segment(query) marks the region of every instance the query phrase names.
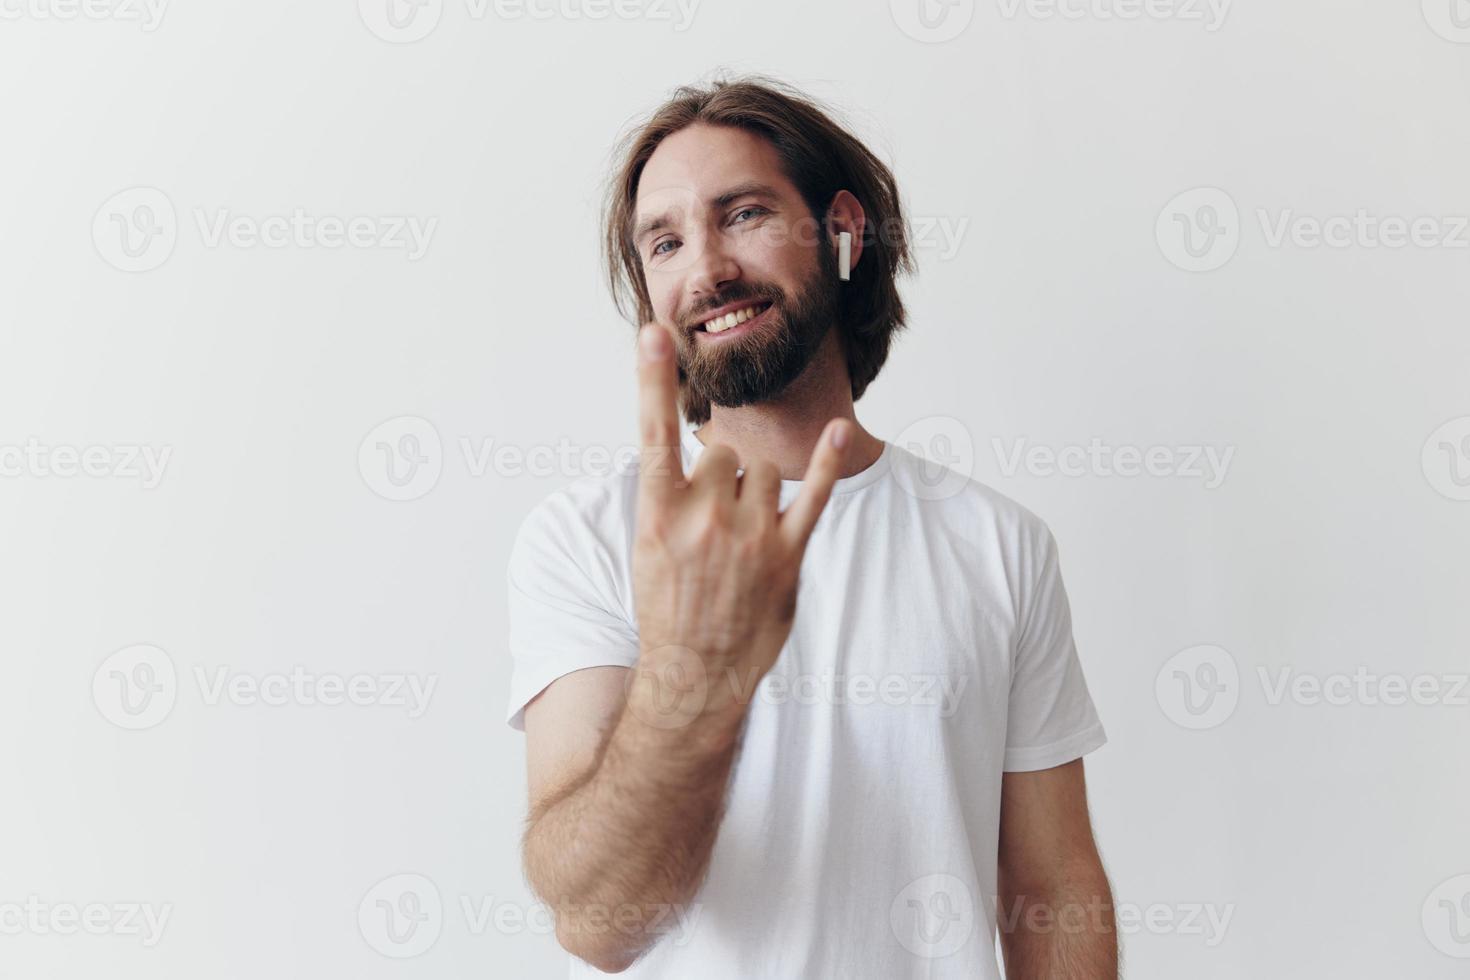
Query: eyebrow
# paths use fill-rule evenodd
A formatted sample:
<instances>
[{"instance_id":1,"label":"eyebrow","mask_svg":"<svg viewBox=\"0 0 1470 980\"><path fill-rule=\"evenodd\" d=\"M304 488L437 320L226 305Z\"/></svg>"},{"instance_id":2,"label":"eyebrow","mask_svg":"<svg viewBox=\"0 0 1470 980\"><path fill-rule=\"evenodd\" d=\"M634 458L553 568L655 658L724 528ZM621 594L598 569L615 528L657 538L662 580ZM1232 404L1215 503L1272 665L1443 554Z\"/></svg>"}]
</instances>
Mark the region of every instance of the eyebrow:
<instances>
[{"instance_id":1,"label":"eyebrow","mask_svg":"<svg viewBox=\"0 0 1470 980\"><path fill-rule=\"evenodd\" d=\"M749 181L731 188L707 201L710 208L719 209L727 207L737 199L748 196L767 197L765 198L779 197L779 192L771 185L758 181ZM667 211L644 219L635 226L632 240L635 246L640 245L646 237L671 225L674 219L674 212Z\"/></svg>"}]
</instances>

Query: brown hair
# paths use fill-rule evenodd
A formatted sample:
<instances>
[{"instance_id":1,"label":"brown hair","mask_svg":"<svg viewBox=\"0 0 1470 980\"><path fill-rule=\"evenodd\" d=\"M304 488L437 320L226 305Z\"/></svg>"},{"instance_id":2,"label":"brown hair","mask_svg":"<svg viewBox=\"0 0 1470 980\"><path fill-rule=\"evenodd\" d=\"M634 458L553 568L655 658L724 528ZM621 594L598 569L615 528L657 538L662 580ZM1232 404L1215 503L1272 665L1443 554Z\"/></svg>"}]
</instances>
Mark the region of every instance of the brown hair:
<instances>
[{"instance_id":1,"label":"brown hair","mask_svg":"<svg viewBox=\"0 0 1470 980\"><path fill-rule=\"evenodd\" d=\"M684 85L617 145L613 157L623 161L613 168L605 194L603 239L606 273L617 311L636 327L654 318L640 258L631 236L638 185L644 167L662 140L695 123L734 127L762 136L775 147L784 171L821 227L826 228L825 213L835 193L846 188L860 201L865 213L861 258L840 294L838 333L844 351L854 400L860 398L886 360L892 336L905 325L905 311L895 282L898 273L915 271L898 189L890 169L814 101L788 85L765 76L749 75L736 80L717 80L706 86ZM711 415L708 402L692 393L680 377L684 416L693 424L703 424Z\"/></svg>"}]
</instances>

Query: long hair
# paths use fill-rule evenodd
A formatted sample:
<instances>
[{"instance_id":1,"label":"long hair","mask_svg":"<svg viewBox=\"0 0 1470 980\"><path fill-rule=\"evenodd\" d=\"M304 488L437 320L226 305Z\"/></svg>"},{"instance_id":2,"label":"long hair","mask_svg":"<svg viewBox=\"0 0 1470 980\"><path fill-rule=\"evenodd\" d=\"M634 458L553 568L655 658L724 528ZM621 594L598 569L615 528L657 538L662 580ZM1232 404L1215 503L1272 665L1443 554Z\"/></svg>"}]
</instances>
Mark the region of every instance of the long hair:
<instances>
[{"instance_id":1,"label":"long hair","mask_svg":"<svg viewBox=\"0 0 1470 980\"><path fill-rule=\"evenodd\" d=\"M684 85L618 143L605 194L602 231L606 277L618 312L636 327L654 318L640 257L631 237L639 181L644 167L662 140L696 123L739 128L764 138L774 146L787 178L796 187L819 227L827 228L826 211L835 193L846 188L865 209L861 259L839 294L839 321L836 327L845 357L854 400L859 399L886 361L892 336L905 325L905 311L895 282L899 273L915 271L897 183L888 167L830 115L830 111L787 84L765 76L749 75L733 80L719 79L706 86ZM710 404L691 390L681 373L681 404L689 423L702 425L710 416Z\"/></svg>"}]
</instances>

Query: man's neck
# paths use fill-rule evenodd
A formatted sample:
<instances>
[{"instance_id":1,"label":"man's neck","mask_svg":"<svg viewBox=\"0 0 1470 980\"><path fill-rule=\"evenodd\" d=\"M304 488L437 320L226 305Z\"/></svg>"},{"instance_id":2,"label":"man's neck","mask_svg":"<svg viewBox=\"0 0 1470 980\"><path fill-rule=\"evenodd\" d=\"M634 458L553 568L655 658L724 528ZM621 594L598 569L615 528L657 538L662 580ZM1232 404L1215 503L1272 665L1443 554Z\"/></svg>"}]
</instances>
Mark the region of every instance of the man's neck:
<instances>
[{"instance_id":1,"label":"man's neck","mask_svg":"<svg viewBox=\"0 0 1470 980\"><path fill-rule=\"evenodd\" d=\"M883 441L866 431L856 419L851 393L851 384L835 330L827 333L820 350L800 376L777 398L737 408L711 406L711 419L697 430L696 437L705 445L720 443L730 446L738 455L742 468L755 458L773 462L784 480L801 480L822 432L830 419L840 417L853 422L852 437L846 447L839 478L851 477L876 463L883 449Z\"/></svg>"}]
</instances>

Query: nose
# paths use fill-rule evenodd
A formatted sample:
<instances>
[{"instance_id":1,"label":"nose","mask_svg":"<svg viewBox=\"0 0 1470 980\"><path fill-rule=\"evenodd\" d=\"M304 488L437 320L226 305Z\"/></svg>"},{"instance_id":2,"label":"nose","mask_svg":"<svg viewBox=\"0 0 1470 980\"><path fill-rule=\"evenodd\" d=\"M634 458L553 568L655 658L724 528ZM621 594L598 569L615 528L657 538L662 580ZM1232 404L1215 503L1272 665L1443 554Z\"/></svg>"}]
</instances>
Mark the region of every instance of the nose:
<instances>
[{"instance_id":1,"label":"nose","mask_svg":"<svg viewBox=\"0 0 1470 980\"><path fill-rule=\"evenodd\" d=\"M690 267L687 283L693 300L697 302L706 301L717 294L729 283L739 278L741 270L739 264L728 250L722 236L713 234L704 237L700 253L696 256Z\"/></svg>"}]
</instances>

